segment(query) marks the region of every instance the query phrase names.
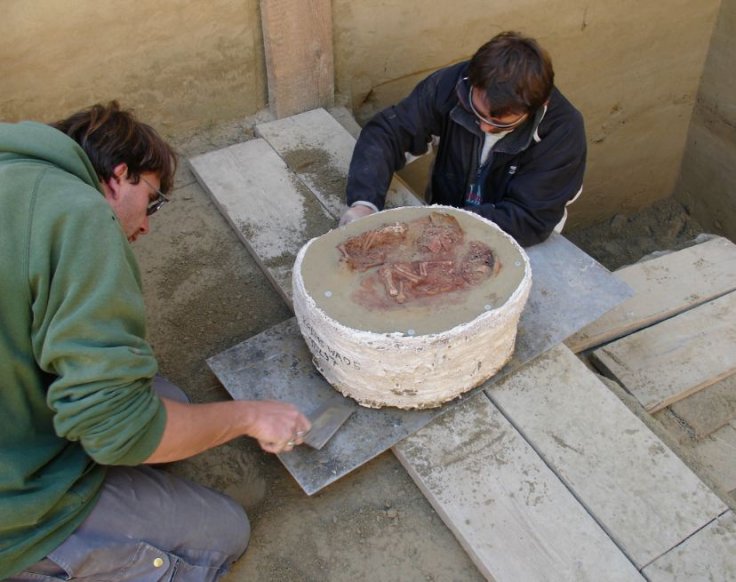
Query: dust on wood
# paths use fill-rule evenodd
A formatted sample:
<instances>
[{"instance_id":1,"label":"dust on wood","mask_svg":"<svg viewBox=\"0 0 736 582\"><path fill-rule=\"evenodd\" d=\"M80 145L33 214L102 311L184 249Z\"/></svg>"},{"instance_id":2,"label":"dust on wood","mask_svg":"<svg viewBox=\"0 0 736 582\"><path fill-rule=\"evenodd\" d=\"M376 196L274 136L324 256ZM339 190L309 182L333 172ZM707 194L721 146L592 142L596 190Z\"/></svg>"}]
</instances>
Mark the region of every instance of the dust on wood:
<instances>
[{"instance_id":1,"label":"dust on wood","mask_svg":"<svg viewBox=\"0 0 736 582\"><path fill-rule=\"evenodd\" d=\"M281 155L289 168L295 173L309 178L310 183L314 189L331 199L337 199L344 202L347 180L346 174L334 164L329 153L320 148L304 147L281 152Z\"/></svg>"}]
</instances>

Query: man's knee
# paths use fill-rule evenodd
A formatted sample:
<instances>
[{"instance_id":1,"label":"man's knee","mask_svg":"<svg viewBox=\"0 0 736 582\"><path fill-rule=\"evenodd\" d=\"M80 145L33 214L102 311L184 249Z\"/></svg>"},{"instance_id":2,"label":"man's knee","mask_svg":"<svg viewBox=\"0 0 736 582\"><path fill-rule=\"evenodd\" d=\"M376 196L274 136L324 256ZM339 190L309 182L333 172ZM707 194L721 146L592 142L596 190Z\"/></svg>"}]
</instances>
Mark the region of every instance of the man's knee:
<instances>
[{"instance_id":1,"label":"man's knee","mask_svg":"<svg viewBox=\"0 0 736 582\"><path fill-rule=\"evenodd\" d=\"M251 530L250 523L245 510L236 502L232 498L222 495L222 509L209 520L210 527L216 528L219 542L218 547L225 553L231 557L230 561L234 561L243 555L249 543Z\"/></svg>"},{"instance_id":2,"label":"man's knee","mask_svg":"<svg viewBox=\"0 0 736 582\"><path fill-rule=\"evenodd\" d=\"M39 573L47 573L48 568L68 568L64 576L99 576L99 572L112 572L121 564L129 564L137 556L141 571L152 568L155 572L166 564L173 568L191 571L194 579L214 579L245 552L250 538L250 524L244 509L230 497L201 485L149 467L122 468L114 467L109 470L101 496L92 512L70 537L45 559L26 571L18 580L37 580ZM211 573L215 578L202 577L203 573ZM181 580L191 579L181 573Z\"/></svg>"},{"instance_id":3,"label":"man's knee","mask_svg":"<svg viewBox=\"0 0 736 582\"><path fill-rule=\"evenodd\" d=\"M215 565L228 563L241 556L247 546L250 535L250 524L244 509L230 497L206 487L150 467L111 468L98 505L83 526L87 525L93 530L112 526L119 533L130 539L142 539L161 549L196 563L205 561Z\"/></svg>"}]
</instances>

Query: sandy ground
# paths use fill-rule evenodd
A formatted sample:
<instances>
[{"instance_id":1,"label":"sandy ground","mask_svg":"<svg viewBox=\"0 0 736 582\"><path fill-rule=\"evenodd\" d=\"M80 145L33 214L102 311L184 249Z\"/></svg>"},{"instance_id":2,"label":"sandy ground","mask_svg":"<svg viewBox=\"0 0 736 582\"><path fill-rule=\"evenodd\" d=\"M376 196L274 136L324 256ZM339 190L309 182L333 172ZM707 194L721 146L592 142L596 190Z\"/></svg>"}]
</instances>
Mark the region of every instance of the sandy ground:
<instances>
[{"instance_id":1,"label":"sandy ground","mask_svg":"<svg viewBox=\"0 0 736 582\"><path fill-rule=\"evenodd\" d=\"M306 496L275 457L262 452L253 441L241 439L191 459L170 465L168 470L231 495L244 505L253 523L250 547L228 576L227 581L336 581L361 579L375 581L482 580L476 568L390 451L314 496ZM206 359L292 316L290 312L183 162L180 170L173 202L152 219L152 232L134 245L144 277L150 340L158 356L162 373L181 386L195 403L230 398L206 365ZM572 240L612 270L651 252L684 244L700 231L681 206L670 200L634 217L617 216L603 224L568 234ZM200 132L195 136L169 136L185 158L251 138L245 122Z\"/></svg>"}]
</instances>

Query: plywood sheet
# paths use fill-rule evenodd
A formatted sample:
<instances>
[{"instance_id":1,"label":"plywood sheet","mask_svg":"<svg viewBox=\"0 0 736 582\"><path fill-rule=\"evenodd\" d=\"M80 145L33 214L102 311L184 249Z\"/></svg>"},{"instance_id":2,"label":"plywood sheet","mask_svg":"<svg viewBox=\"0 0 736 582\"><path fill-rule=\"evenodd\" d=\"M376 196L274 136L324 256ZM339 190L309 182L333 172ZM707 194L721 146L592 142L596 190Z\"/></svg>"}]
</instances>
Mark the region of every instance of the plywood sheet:
<instances>
[{"instance_id":1,"label":"plywood sheet","mask_svg":"<svg viewBox=\"0 0 736 582\"><path fill-rule=\"evenodd\" d=\"M481 392L394 447L394 452L482 572L486 577L497 581L576 580L644 580L637 570L538 455Z\"/></svg>"},{"instance_id":2,"label":"plywood sheet","mask_svg":"<svg viewBox=\"0 0 736 582\"><path fill-rule=\"evenodd\" d=\"M712 521L703 529L644 568L643 572L647 579L653 582L736 581L736 519L733 512L729 510L717 519Z\"/></svg>"},{"instance_id":3,"label":"plywood sheet","mask_svg":"<svg viewBox=\"0 0 736 582\"><path fill-rule=\"evenodd\" d=\"M284 162L264 140L255 139L192 158L189 163L199 182L211 195L215 203L280 293L290 304L291 290L291 272L296 255L303 244L311 238L318 236L335 226L336 222L314 197L307 187L289 170Z\"/></svg>"},{"instance_id":4,"label":"plywood sheet","mask_svg":"<svg viewBox=\"0 0 736 582\"><path fill-rule=\"evenodd\" d=\"M716 237L703 243L653 259L625 267L615 272L615 276L629 285L634 291L633 297L615 308L567 340L566 345L576 353L598 346L678 314L736 289L736 245L723 237Z\"/></svg>"},{"instance_id":5,"label":"plywood sheet","mask_svg":"<svg viewBox=\"0 0 736 582\"><path fill-rule=\"evenodd\" d=\"M339 217L345 209L345 187L349 166L356 140L331 114L320 108L287 118L256 125L256 133L270 144L286 162L290 169L302 179L335 217ZM398 178L394 176L387 194L386 206L389 208L423 204Z\"/></svg>"},{"instance_id":6,"label":"plywood sheet","mask_svg":"<svg viewBox=\"0 0 736 582\"><path fill-rule=\"evenodd\" d=\"M559 346L485 391L491 400L512 423L637 566L642 567L681 542L725 510L723 502L668 448L565 346Z\"/></svg>"},{"instance_id":7,"label":"plywood sheet","mask_svg":"<svg viewBox=\"0 0 736 582\"><path fill-rule=\"evenodd\" d=\"M592 352L593 363L615 377L652 414L700 390L736 373L736 291L646 329L623 338Z\"/></svg>"}]
</instances>

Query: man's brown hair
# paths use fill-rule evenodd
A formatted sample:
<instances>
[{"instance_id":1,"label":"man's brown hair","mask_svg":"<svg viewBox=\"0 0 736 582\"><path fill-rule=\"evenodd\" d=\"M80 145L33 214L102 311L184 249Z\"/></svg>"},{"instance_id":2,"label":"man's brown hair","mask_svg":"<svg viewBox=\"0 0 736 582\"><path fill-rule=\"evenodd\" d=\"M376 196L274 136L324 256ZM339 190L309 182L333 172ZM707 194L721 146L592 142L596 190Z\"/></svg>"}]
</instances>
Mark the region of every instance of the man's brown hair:
<instances>
[{"instance_id":1,"label":"man's brown hair","mask_svg":"<svg viewBox=\"0 0 736 582\"><path fill-rule=\"evenodd\" d=\"M96 104L89 108L76 113L65 119L51 124L55 128L66 134L77 142L86 153L101 180L106 181L111 178L115 167L123 162L128 166L128 176L133 183L137 183L142 172L152 172L159 175L161 192L168 193L173 187L177 161L177 155L171 146L150 126L137 120L132 111L121 109L117 101L111 101L108 105Z\"/></svg>"},{"instance_id":2,"label":"man's brown hair","mask_svg":"<svg viewBox=\"0 0 736 582\"><path fill-rule=\"evenodd\" d=\"M549 55L534 39L509 31L498 34L478 49L471 60L468 71L468 77L472 86L484 91L491 108L490 113L493 118L515 113L530 113L542 106L548 99L553 87L554 73Z\"/></svg>"}]
</instances>

